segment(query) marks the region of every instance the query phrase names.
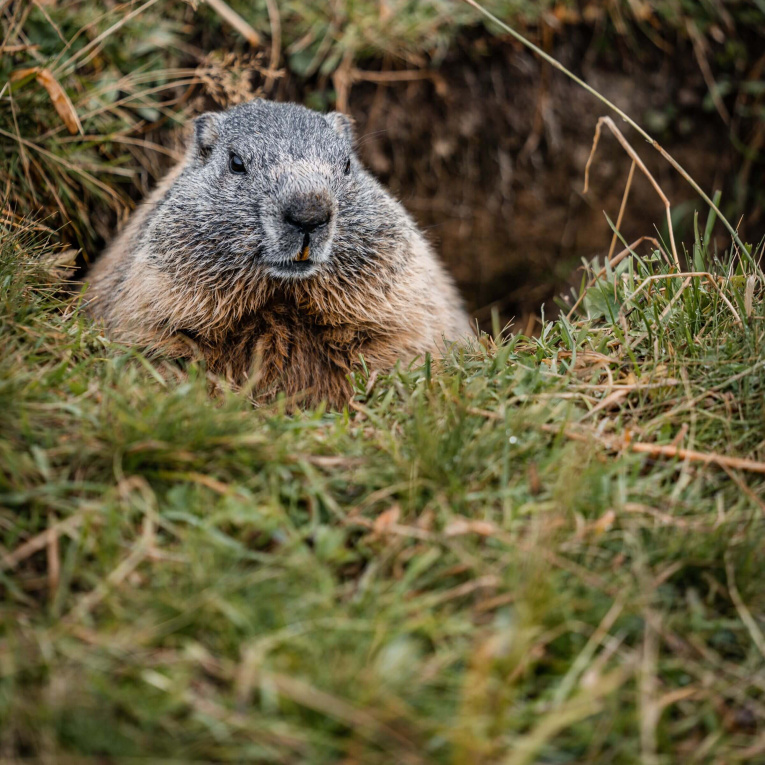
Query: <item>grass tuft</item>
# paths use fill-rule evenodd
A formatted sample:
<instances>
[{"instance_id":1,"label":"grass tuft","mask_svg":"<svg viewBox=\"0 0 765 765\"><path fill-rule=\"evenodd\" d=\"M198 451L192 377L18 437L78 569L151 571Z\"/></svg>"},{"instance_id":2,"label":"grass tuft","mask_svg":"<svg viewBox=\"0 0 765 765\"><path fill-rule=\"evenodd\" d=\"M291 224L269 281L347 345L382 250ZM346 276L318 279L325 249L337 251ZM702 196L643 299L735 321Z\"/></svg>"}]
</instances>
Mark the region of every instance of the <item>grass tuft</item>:
<instances>
[{"instance_id":1,"label":"grass tuft","mask_svg":"<svg viewBox=\"0 0 765 765\"><path fill-rule=\"evenodd\" d=\"M179 67L181 39L180 17L165 13L156 3L145 3L145 10L117 4L104 7L92 2L38 3L25 0L2 5L0 24L4 52L0 59L0 101L0 185L6 222L18 226L29 216L59 232L63 226L66 237L91 253L96 242L107 237L116 216L125 215L137 190L146 191L146 178L158 174L158 159L169 150L155 141L160 127L175 124L180 116L178 108L194 81L194 70Z\"/></svg>"}]
</instances>

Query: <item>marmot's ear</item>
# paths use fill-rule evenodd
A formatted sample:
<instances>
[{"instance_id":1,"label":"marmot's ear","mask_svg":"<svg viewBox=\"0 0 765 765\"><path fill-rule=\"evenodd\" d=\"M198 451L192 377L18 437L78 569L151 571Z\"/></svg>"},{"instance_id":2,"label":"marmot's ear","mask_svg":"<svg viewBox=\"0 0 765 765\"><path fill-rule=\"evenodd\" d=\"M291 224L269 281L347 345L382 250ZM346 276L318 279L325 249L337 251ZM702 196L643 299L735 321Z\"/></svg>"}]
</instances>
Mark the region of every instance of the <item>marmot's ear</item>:
<instances>
[{"instance_id":1,"label":"marmot's ear","mask_svg":"<svg viewBox=\"0 0 765 765\"><path fill-rule=\"evenodd\" d=\"M194 119L193 124L193 143L192 145L195 155L204 161L208 158L219 136L219 127L223 118L221 114L212 112L207 112Z\"/></svg>"},{"instance_id":2,"label":"marmot's ear","mask_svg":"<svg viewBox=\"0 0 765 765\"><path fill-rule=\"evenodd\" d=\"M340 112L335 111L325 115L325 119L336 132L350 143L354 142L354 120L350 117Z\"/></svg>"}]
</instances>

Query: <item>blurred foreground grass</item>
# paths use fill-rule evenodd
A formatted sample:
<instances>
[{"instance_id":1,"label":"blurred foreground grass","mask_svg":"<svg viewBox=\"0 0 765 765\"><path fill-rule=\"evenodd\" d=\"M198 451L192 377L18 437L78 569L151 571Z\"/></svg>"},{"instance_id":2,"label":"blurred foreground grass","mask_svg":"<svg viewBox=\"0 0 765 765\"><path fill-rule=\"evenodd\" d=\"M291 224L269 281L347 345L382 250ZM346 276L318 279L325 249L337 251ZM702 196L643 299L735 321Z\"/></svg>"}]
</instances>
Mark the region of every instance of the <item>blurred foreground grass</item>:
<instances>
[{"instance_id":1,"label":"blurred foreground grass","mask_svg":"<svg viewBox=\"0 0 765 765\"><path fill-rule=\"evenodd\" d=\"M444 361L359 381L350 410L285 415L278 405L256 410L235 392L212 396L204 369L151 361L109 342L52 284L40 234L4 230L0 280L0 757L63 762L120 762L139 757L164 762L390 763L755 762L765 757L765 501L762 287L755 266L713 259L700 234L689 255L715 278L643 280L672 272L659 250L629 258L591 281L577 317L544 323L538 340L518 336L456 351ZM710 460L647 457L629 450L635 442L703 451Z\"/></svg>"}]
</instances>

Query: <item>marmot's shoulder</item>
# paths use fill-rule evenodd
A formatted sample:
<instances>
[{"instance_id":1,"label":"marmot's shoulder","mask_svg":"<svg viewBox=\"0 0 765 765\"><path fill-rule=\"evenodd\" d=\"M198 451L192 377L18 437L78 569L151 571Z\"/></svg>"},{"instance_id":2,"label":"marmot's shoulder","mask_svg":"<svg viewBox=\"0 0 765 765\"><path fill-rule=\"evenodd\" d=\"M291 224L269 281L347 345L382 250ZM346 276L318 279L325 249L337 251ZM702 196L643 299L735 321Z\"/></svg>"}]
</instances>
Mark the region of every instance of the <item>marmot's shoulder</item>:
<instances>
[{"instance_id":1,"label":"marmot's shoulder","mask_svg":"<svg viewBox=\"0 0 765 765\"><path fill-rule=\"evenodd\" d=\"M324 115L293 104L278 104L257 100L218 114L205 114L195 120L185 157L134 214L91 273L90 306L115 334L141 344L185 355L191 337L213 368L241 381L258 356L269 384L289 371L298 358L302 370L312 358L318 366L305 375L292 370L300 384L313 380L316 372L343 377L358 363L359 355L380 367L441 347L444 338L457 339L471 333L457 291L408 213L364 168L354 151L351 121L339 113ZM280 387L297 391L296 383L278 382Z\"/></svg>"}]
</instances>

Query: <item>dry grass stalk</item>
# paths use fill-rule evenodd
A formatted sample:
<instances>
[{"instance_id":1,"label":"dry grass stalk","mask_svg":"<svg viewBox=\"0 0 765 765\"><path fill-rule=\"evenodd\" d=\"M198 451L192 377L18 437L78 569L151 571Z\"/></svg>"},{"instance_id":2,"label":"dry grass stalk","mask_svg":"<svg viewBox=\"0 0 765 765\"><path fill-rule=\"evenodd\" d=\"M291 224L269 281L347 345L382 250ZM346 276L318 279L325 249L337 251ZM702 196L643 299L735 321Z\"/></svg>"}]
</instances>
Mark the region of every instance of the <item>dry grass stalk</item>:
<instances>
[{"instance_id":1,"label":"dry grass stalk","mask_svg":"<svg viewBox=\"0 0 765 765\"><path fill-rule=\"evenodd\" d=\"M204 0L211 9L248 41L251 46L256 47L260 47L262 43L261 37L249 23L247 22L223 0Z\"/></svg>"},{"instance_id":2,"label":"dry grass stalk","mask_svg":"<svg viewBox=\"0 0 765 765\"><path fill-rule=\"evenodd\" d=\"M512 754L505 760L506 765L527 765L537 760L536 756L545 744L561 731L599 712L605 700L628 680L629 674L627 670L620 669L596 679L590 687L554 711L540 716L531 731L518 739L515 743Z\"/></svg>"},{"instance_id":3,"label":"dry grass stalk","mask_svg":"<svg viewBox=\"0 0 765 765\"><path fill-rule=\"evenodd\" d=\"M147 515L144 519L143 532L131 551L107 577L98 583L96 587L81 597L67 615L62 618L62 624L73 624L78 622L85 616L115 588L123 583L153 551L154 545L154 524Z\"/></svg>"},{"instance_id":4,"label":"dry grass stalk","mask_svg":"<svg viewBox=\"0 0 765 765\"><path fill-rule=\"evenodd\" d=\"M50 600L54 599L58 588L60 577L60 558L59 533L55 526L54 515L51 511L48 515L49 528L46 553L47 557L48 590Z\"/></svg>"},{"instance_id":5,"label":"dry grass stalk","mask_svg":"<svg viewBox=\"0 0 765 765\"><path fill-rule=\"evenodd\" d=\"M741 597L735 582L735 572L730 551L728 550L725 556L725 566L729 593L742 621L746 626L756 647L765 659L765 636Z\"/></svg>"},{"instance_id":6,"label":"dry grass stalk","mask_svg":"<svg viewBox=\"0 0 765 765\"><path fill-rule=\"evenodd\" d=\"M555 708L564 703L574 689L576 684L591 664L597 650L602 645L616 621L624 609L624 602L622 598L617 598L572 664L568 672L561 681L555 693L552 703Z\"/></svg>"},{"instance_id":7,"label":"dry grass stalk","mask_svg":"<svg viewBox=\"0 0 765 765\"><path fill-rule=\"evenodd\" d=\"M657 735L657 729L662 710L657 698L658 692L658 671L659 637L654 622L658 619L654 611L648 610L645 615L644 630L644 638L639 681L640 705L640 737L642 761L643 765L657 765L658 761L657 750L658 746Z\"/></svg>"},{"instance_id":8,"label":"dry grass stalk","mask_svg":"<svg viewBox=\"0 0 765 765\"><path fill-rule=\"evenodd\" d=\"M604 116L599 119L596 127L592 149L585 168L584 194L588 193L589 185L589 175L592 162L600 140L602 125L606 125L615 136L626 152L649 181L661 199L665 207L670 243L675 266L681 271L680 262L675 241L671 212L671 204L658 183L643 162L610 117Z\"/></svg>"},{"instance_id":9,"label":"dry grass stalk","mask_svg":"<svg viewBox=\"0 0 765 765\"><path fill-rule=\"evenodd\" d=\"M731 457L710 452L703 452L686 449L671 445L647 444L626 439L620 442L615 439L601 436L592 431L584 432L577 431L566 427L562 428L551 425L542 425L541 429L547 432L557 434L562 432L568 439L584 442L596 441L611 451L619 452L625 450L643 454L655 458L660 457L700 463L707 465L714 465L723 469L727 468L749 472L765 474L765 462L741 458Z\"/></svg>"},{"instance_id":10,"label":"dry grass stalk","mask_svg":"<svg viewBox=\"0 0 765 765\"><path fill-rule=\"evenodd\" d=\"M100 44L131 20L141 14L155 4L159 0L147 0L147 2L122 17L114 24L94 39L71 57L65 59L56 67L56 62L60 61L68 49L74 38L62 50L54 63L53 76L60 77L65 73L84 65L98 53Z\"/></svg>"},{"instance_id":11,"label":"dry grass stalk","mask_svg":"<svg viewBox=\"0 0 765 765\"><path fill-rule=\"evenodd\" d=\"M70 134L83 134L83 129L76 110L69 97L49 69L36 67L17 70L12 73L10 81L15 83L33 74L38 84L45 88L57 113L61 118Z\"/></svg>"},{"instance_id":12,"label":"dry grass stalk","mask_svg":"<svg viewBox=\"0 0 765 765\"><path fill-rule=\"evenodd\" d=\"M730 114L721 96L710 67L707 55L707 45L696 24L693 20L689 19L687 22L686 27L693 46L695 56L716 109L725 124L730 125L731 119Z\"/></svg>"},{"instance_id":13,"label":"dry grass stalk","mask_svg":"<svg viewBox=\"0 0 765 765\"><path fill-rule=\"evenodd\" d=\"M634 159L631 164L629 173L618 215L614 228L611 243L608 254L608 260L610 261L613 255L618 239L618 232L620 231L630 192L634 176L636 165Z\"/></svg>"},{"instance_id":14,"label":"dry grass stalk","mask_svg":"<svg viewBox=\"0 0 765 765\"><path fill-rule=\"evenodd\" d=\"M281 20L279 10L275 0L266 0L267 9L271 28L271 45L269 71L264 84L265 91L269 92L273 86L280 60L282 43Z\"/></svg>"},{"instance_id":15,"label":"dry grass stalk","mask_svg":"<svg viewBox=\"0 0 765 765\"><path fill-rule=\"evenodd\" d=\"M644 242L648 242L654 245L664 256L667 261L670 262L660 243L654 237L642 236L629 245L610 260L609 265L612 269L620 263L630 254L634 254L634 250ZM576 310L581 304L585 298L588 290L600 279L605 275L607 270L605 265L599 272L592 277L568 313L566 317L569 321Z\"/></svg>"},{"instance_id":16,"label":"dry grass stalk","mask_svg":"<svg viewBox=\"0 0 765 765\"><path fill-rule=\"evenodd\" d=\"M105 193L116 201L120 203L124 201L120 195L110 186L104 183L76 165L43 148L32 142L14 135L4 130L0 129L0 135L16 140L21 143L26 147L34 150L56 163L61 165L68 170L81 176L96 186Z\"/></svg>"},{"instance_id":17,"label":"dry grass stalk","mask_svg":"<svg viewBox=\"0 0 765 765\"><path fill-rule=\"evenodd\" d=\"M0 570L12 570L25 560L37 552L47 548L50 543L51 535L59 536L63 533L72 533L85 519L84 514L78 514L51 525L44 531L36 535L19 546L11 552L4 554L0 562Z\"/></svg>"},{"instance_id":18,"label":"dry grass stalk","mask_svg":"<svg viewBox=\"0 0 765 765\"><path fill-rule=\"evenodd\" d=\"M678 293L663 312L662 318L667 314L673 303L679 296L690 284L691 278L702 278L712 285L731 312L737 324L741 326L742 322L738 313L730 301L724 294L718 283L718 279L708 272L685 272L677 274L664 274L654 275L647 277L627 300L632 301L639 294L651 283L662 280L682 278L684 281L682 286Z\"/></svg>"}]
</instances>

